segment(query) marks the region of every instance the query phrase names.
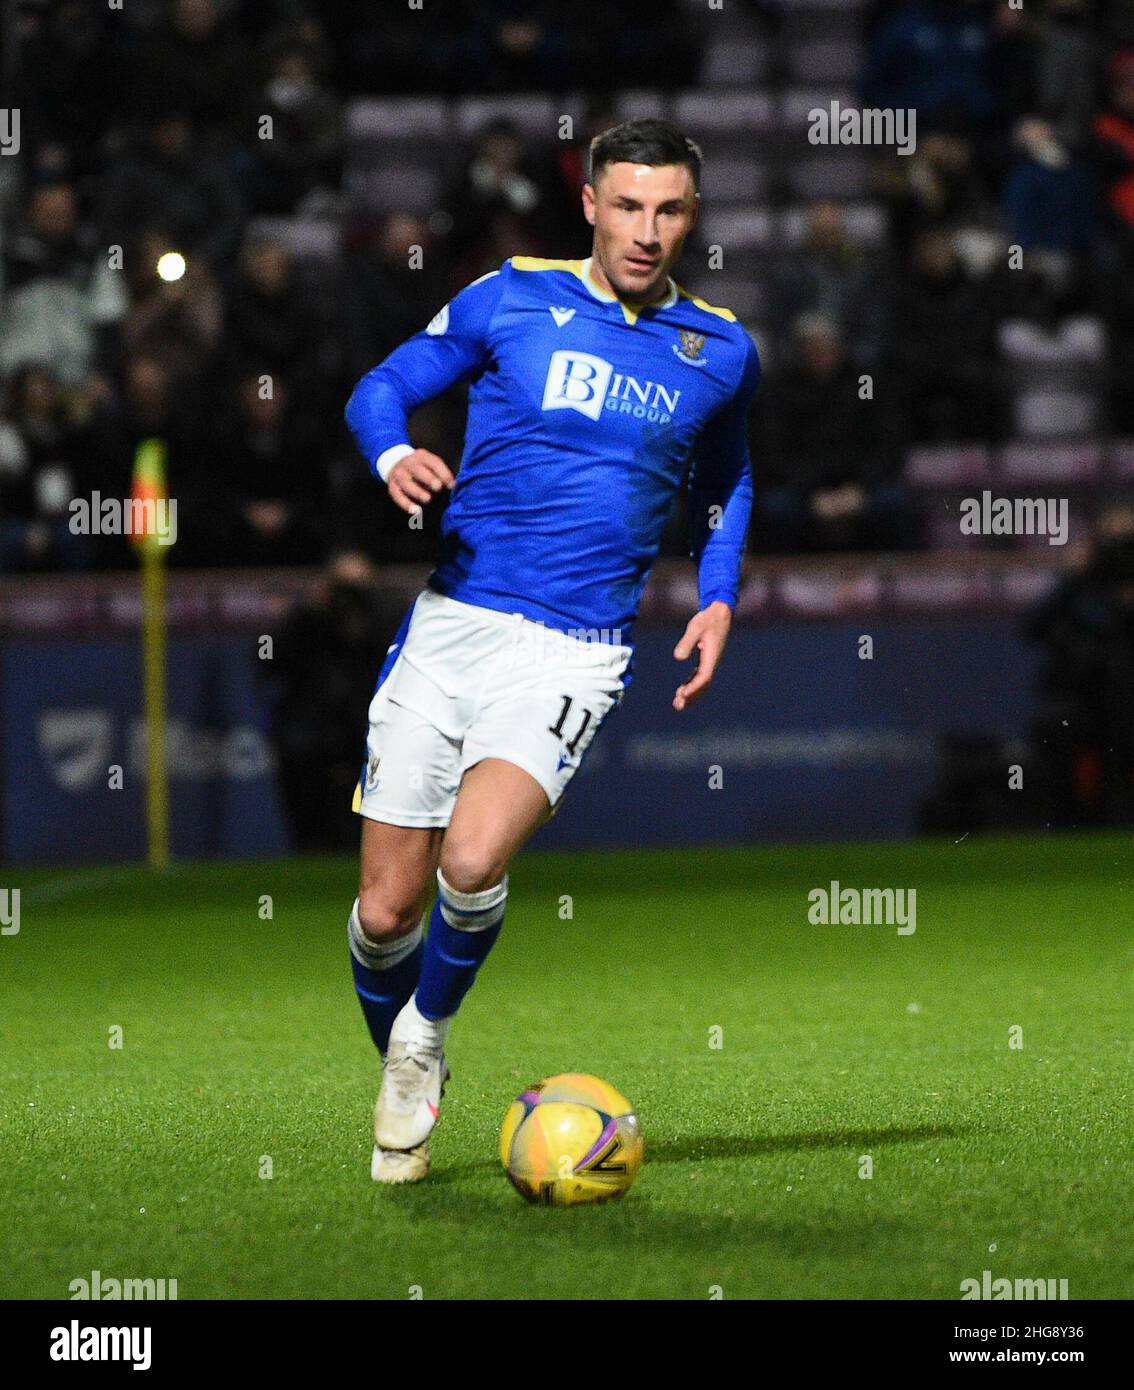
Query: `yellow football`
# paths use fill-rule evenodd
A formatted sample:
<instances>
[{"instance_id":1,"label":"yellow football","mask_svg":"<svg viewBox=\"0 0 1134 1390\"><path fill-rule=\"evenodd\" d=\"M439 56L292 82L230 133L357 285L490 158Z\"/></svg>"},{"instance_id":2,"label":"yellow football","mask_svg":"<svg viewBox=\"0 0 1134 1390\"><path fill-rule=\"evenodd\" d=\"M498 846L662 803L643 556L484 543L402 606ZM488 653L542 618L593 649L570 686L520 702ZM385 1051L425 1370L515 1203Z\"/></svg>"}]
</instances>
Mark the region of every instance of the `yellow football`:
<instances>
[{"instance_id":1,"label":"yellow football","mask_svg":"<svg viewBox=\"0 0 1134 1390\"><path fill-rule=\"evenodd\" d=\"M500 1131L500 1157L510 1182L529 1202L548 1205L569 1205L620 1198L632 1185L642 1161L644 1146L638 1120L629 1101L610 1084L587 1074L563 1074L549 1078L523 1091L509 1108Z\"/></svg>"}]
</instances>

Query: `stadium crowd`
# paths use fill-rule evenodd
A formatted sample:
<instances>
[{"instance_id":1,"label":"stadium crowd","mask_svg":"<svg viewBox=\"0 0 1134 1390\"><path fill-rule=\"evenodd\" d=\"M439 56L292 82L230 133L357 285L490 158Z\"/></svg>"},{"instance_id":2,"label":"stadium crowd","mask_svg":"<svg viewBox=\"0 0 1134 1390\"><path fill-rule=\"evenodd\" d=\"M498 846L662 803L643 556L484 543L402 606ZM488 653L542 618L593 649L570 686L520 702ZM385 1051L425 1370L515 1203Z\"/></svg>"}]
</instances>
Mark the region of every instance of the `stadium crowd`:
<instances>
[{"instance_id":1,"label":"stadium crowd","mask_svg":"<svg viewBox=\"0 0 1134 1390\"><path fill-rule=\"evenodd\" d=\"M18 0L18 41L6 47L4 81L23 117L21 158L0 160L0 570L18 573L115 567L132 563L119 538L72 535L66 505L73 496L127 496L136 443L163 437L180 526L172 562L185 567L315 563L348 546L378 561L429 558L438 517L410 529L355 455L340 414L353 383L466 283L514 253L585 256L590 244L577 206L589 137L619 119L624 91L679 92L722 83L709 10L680 0L654 0L647 24L626 25L616 7L581 7L554 0L456 0L421 12L354 1L324 7L296 0L133 0L120 11L78 0ZM913 549L934 543L904 468L911 448L975 441L1134 436L1134 2L1039 0L1020 11L1002 0L895 0L855 7L856 96L865 105L918 111L917 152L871 151L867 205L882 215L883 236L863 238L838 195L808 199L802 245L765 259L758 309L743 313L765 357L765 380L750 426L759 487L752 542L758 550ZM351 103L379 96L576 93L587 74L574 139L536 138L506 116L488 114L443 164L437 206L368 206L351 178ZM760 81L773 93L792 85L792 25L805 5L752 0L736 6L767 59ZM414 439L455 463L461 450L460 389L418 412ZM333 227L332 254L311 261L291 250L280 220ZM718 299L703 237L687 249L682 280L713 303ZM163 280L154 267L167 250L186 258L182 277ZM786 207L792 190L773 172L762 204ZM1046 375L1047 394L1018 389L1026 373ZM665 548L683 549L678 516ZM1022 247L1023 265L1009 265L1006 245Z\"/></svg>"}]
</instances>

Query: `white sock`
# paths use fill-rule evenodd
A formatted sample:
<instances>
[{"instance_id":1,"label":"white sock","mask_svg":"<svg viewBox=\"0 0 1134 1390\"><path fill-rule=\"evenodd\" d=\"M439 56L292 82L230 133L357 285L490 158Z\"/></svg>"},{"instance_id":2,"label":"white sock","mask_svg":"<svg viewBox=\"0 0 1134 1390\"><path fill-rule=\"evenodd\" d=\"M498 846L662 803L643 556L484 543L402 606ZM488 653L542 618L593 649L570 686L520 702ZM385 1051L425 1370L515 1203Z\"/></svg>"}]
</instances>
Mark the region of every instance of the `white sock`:
<instances>
[{"instance_id":1,"label":"white sock","mask_svg":"<svg viewBox=\"0 0 1134 1390\"><path fill-rule=\"evenodd\" d=\"M400 1038L413 1041L422 1047L431 1051L441 1051L447 1038L452 1018L433 1020L425 1018L416 1007L416 991L397 1016L393 1029L393 1034Z\"/></svg>"}]
</instances>

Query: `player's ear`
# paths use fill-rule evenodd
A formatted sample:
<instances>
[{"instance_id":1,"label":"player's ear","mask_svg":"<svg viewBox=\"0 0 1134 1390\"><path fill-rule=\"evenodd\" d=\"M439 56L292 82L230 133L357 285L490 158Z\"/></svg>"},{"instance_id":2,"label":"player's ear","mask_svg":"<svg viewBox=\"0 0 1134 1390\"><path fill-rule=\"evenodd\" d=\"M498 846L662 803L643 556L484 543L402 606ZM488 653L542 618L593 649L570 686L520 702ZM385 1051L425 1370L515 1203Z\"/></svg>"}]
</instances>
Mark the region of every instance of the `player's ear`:
<instances>
[{"instance_id":1,"label":"player's ear","mask_svg":"<svg viewBox=\"0 0 1134 1390\"><path fill-rule=\"evenodd\" d=\"M595 225L595 191L591 183L585 183L582 190L582 205L585 218L590 225Z\"/></svg>"}]
</instances>

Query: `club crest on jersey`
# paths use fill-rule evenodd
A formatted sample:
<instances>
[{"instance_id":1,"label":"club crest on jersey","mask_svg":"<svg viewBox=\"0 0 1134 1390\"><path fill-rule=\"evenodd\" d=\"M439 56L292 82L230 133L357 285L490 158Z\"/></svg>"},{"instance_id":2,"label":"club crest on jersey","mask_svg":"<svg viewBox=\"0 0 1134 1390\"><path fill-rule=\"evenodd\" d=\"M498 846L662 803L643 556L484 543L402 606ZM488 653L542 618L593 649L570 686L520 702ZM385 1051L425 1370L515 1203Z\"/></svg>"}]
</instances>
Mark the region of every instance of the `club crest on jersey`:
<instances>
[{"instance_id":1,"label":"club crest on jersey","mask_svg":"<svg viewBox=\"0 0 1134 1390\"><path fill-rule=\"evenodd\" d=\"M551 354L543 395L542 410L571 409L597 421L605 411L662 424L672 421L682 390L670 390L659 383L639 380L616 370L611 363L593 354L571 350L557 350Z\"/></svg>"},{"instance_id":2,"label":"club crest on jersey","mask_svg":"<svg viewBox=\"0 0 1134 1390\"><path fill-rule=\"evenodd\" d=\"M690 365L700 366L705 364L707 360L703 352L706 334L698 334L691 330L680 330L680 344L673 344L673 350L679 359Z\"/></svg>"}]
</instances>

